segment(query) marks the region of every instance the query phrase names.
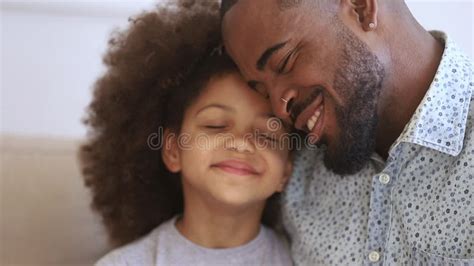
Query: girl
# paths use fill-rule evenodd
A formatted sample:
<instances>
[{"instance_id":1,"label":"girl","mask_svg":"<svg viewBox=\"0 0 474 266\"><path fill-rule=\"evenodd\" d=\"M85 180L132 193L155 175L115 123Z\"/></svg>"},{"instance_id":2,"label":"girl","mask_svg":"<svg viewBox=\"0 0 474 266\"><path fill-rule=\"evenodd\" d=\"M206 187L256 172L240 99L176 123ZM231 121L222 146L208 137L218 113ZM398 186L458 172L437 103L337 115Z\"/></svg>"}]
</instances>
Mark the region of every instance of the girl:
<instances>
[{"instance_id":1,"label":"girl","mask_svg":"<svg viewBox=\"0 0 474 266\"><path fill-rule=\"evenodd\" d=\"M104 59L108 71L97 82L86 122L90 130L88 143L83 146L81 152L85 182L92 192L94 209L101 214L113 244L120 247L103 257L96 265L290 265L291 261L286 247L271 229L277 221L277 194L282 191L291 172L291 164L288 147L278 145L285 128L268 126L276 121L272 116L269 101L247 87L230 58L214 49L219 43L220 24L217 4L209 1L181 1L178 5L161 7L155 12L144 13L134 19L128 31L119 33L111 39L109 50Z\"/></svg>"}]
</instances>

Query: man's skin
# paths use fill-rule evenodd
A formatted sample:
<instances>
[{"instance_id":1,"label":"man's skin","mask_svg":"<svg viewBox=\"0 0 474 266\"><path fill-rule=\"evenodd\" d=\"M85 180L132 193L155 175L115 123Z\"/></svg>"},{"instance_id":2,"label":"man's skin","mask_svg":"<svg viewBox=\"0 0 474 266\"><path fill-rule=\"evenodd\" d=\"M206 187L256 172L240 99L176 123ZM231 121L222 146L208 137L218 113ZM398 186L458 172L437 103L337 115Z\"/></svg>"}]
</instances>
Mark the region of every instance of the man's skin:
<instances>
[{"instance_id":1,"label":"man's skin","mask_svg":"<svg viewBox=\"0 0 474 266\"><path fill-rule=\"evenodd\" d=\"M443 45L433 37L414 19L403 0L239 0L224 14L222 27L224 42L227 51L238 65L244 77L252 87L269 97L275 114L287 122L294 124L297 129L308 132L307 121L316 108L322 107L320 118L312 134L312 141L327 144L325 165L339 174L351 174L359 171L369 159L371 153L376 152L386 159L390 148L412 116L433 80L443 52ZM273 53L267 52L267 60L262 60L262 54L273 46ZM322 98L312 97L322 91Z\"/></svg>"}]
</instances>

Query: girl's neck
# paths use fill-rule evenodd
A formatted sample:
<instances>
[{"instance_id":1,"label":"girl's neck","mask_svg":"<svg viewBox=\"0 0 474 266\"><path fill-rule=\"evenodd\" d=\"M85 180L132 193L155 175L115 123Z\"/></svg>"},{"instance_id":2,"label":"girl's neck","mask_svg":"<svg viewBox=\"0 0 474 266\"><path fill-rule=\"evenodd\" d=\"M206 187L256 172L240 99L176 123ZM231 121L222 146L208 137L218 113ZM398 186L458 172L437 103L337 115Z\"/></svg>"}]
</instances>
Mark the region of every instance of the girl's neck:
<instances>
[{"instance_id":1,"label":"girl's neck","mask_svg":"<svg viewBox=\"0 0 474 266\"><path fill-rule=\"evenodd\" d=\"M228 206L219 206L212 207L197 198L190 199L185 197L185 206L183 216L178 219L176 223L176 227L181 234L193 242L201 246L208 248L228 248L237 247L245 244L256 238L260 230L260 223L264 205L264 202L258 206L255 206L239 210L233 210Z\"/></svg>"}]
</instances>

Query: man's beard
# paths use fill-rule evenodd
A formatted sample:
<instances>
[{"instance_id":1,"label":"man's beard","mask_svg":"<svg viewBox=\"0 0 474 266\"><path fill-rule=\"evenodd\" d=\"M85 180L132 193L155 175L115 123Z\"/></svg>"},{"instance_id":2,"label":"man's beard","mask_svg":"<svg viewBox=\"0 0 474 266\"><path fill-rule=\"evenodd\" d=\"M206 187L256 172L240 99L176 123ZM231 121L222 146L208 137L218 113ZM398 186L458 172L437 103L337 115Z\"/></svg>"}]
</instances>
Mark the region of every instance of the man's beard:
<instances>
[{"instance_id":1,"label":"man's beard","mask_svg":"<svg viewBox=\"0 0 474 266\"><path fill-rule=\"evenodd\" d=\"M334 81L335 90L341 95L345 95L345 106L336 106L336 116L340 131L336 139L327 149L324 160L325 166L329 169L338 174L344 175L353 174L361 170L369 160L375 149L376 137L376 130L378 122L377 109L377 104L385 74L383 66L376 56L368 48L362 41L343 25L341 25L340 35L342 47L340 58Z\"/></svg>"},{"instance_id":2,"label":"man's beard","mask_svg":"<svg viewBox=\"0 0 474 266\"><path fill-rule=\"evenodd\" d=\"M344 106L340 105L336 106L335 110L339 133L330 143L323 135L321 143L328 144L324 159L325 166L334 172L343 175L353 174L361 170L368 161L375 148L376 130L378 122L377 109L377 103L385 74L383 66L376 56L368 49L367 45L360 40L337 19L334 25L339 25L339 40L342 46L333 86L338 93L343 96ZM319 86L312 91L305 101L299 103L295 103L291 110L293 120L323 92L324 88Z\"/></svg>"}]
</instances>

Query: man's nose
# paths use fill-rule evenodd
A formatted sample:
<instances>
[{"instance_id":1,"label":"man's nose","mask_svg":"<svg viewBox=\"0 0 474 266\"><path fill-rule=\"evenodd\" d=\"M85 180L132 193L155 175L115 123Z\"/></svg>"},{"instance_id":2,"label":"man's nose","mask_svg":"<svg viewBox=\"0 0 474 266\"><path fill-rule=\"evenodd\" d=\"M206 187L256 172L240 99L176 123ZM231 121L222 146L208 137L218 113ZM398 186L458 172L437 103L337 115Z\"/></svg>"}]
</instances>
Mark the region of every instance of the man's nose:
<instances>
[{"instance_id":1,"label":"man's nose","mask_svg":"<svg viewBox=\"0 0 474 266\"><path fill-rule=\"evenodd\" d=\"M297 94L296 90L292 89L291 89L279 94L275 92L275 96L270 94L272 107L273 109L274 114L280 118L285 122L291 124L295 123L294 122L291 113L291 109L296 100Z\"/></svg>"}]
</instances>

